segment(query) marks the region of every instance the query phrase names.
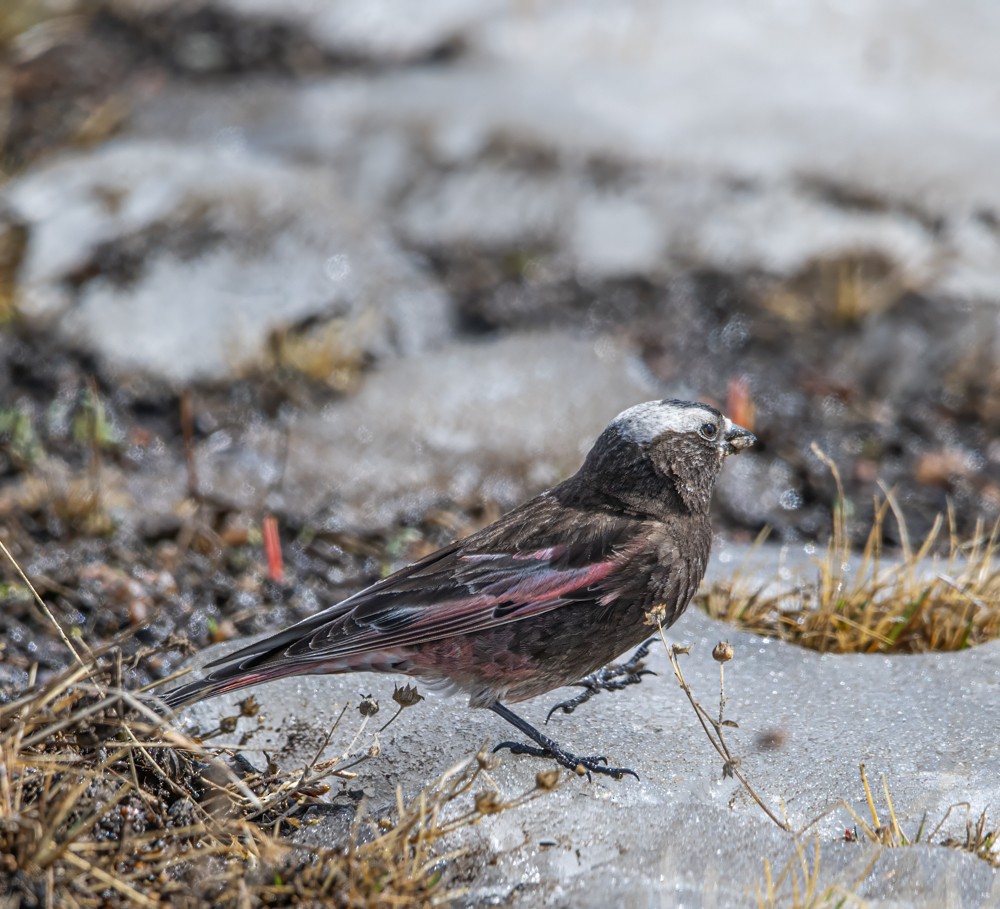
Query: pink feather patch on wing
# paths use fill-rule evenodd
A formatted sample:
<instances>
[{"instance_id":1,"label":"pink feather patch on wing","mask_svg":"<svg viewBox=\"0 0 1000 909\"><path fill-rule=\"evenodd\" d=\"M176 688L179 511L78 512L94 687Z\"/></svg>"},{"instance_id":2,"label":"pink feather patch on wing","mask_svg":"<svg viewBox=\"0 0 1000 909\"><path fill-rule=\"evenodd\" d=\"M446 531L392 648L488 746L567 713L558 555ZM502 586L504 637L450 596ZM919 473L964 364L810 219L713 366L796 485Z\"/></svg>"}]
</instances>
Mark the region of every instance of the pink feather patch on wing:
<instances>
[{"instance_id":1,"label":"pink feather patch on wing","mask_svg":"<svg viewBox=\"0 0 1000 909\"><path fill-rule=\"evenodd\" d=\"M614 567L613 562L608 561L570 570L544 569L529 570L517 575L505 575L483 589L482 594L499 599L514 599L528 604L534 602L547 602L586 587L605 577Z\"/></svg>"}]
</instances>

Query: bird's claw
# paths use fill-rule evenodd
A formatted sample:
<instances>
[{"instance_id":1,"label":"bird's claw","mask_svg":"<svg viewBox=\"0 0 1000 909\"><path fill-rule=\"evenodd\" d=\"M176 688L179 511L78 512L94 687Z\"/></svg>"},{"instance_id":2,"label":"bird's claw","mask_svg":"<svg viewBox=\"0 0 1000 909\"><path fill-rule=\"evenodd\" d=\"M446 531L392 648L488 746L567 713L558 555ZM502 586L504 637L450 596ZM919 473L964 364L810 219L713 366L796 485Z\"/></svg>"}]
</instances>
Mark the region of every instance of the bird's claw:
<instances>
[{"instance_id":1,"label":"bird's claw","mask_svg":"<svg viewBox=\"0 0 1000 909\"><path fill-rule=\"evenodd\" d=\"M493 753L508 748L513 755L529 754L535 756L555 759L558 763L575 773L579 773L581 768L590 781L592 772L610 776L619 780L628 773L639 780L638 774L631 769L607 766L608 758L602 755L576 756L560 748L544 748L513 741L503 741L492 749Z\"/></svg>"},{"instance_id":2,"label":"bird's claw","mask_svg":"<svg viewBox=\"0 0 1000 909\"><path fill-rule=\"evenodd\" d=\"M595 767L594 771L609 775L614 779L619 780L626 775L632 775L638 782L640 778L636 772L630 768L610 767Z\"/></svg>"},{"instance_id":3,"label":"bird's claw","mask_svg":"<svg viewBox=\"0 0 1000 909\"><path fill-rule=\"evenodd\" d=\"M643 668L643 663L655 639L650 638L638 647L629 660L621 664L610 664L588 675L576 684L584 689L580 694L554 705L546 716L546 724L557 710L568 715L602 690L615 691L640 682L643 676L656 673L652 670Z\"/></svg>"}]
</instances>

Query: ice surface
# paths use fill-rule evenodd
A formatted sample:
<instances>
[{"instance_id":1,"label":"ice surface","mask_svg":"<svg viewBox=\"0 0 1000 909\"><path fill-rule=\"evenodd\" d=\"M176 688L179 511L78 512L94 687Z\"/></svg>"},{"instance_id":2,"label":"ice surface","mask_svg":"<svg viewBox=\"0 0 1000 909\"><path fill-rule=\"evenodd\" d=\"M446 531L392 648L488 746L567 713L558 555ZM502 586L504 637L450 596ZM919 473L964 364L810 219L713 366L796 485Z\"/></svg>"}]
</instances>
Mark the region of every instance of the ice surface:
<instances>
[{"instance_id":1,"label":"ice surface","mask_svg":"<svg viewBox=\"0 0 1000 909\"><path fill-rule=\"evenodd\" d=\"M885 775L900 824L913 837L926 813L930 831L953 803L969 802L976 818L984 809L994 826L1000 811L1000 642L955 654L878 656L820 655L783 642L743 633L690 610L667 636L693 646L682 667L698 698L711 710L718 700L718 666L710 656L717 640L730 639L737 655L726 667L727 716L740 722L727 738L759 793L797 827L828 811L812 831L820 837L820 888L835 884L883 907L976 907L1000 905L1000 875L983 861L938 845L890 850L842 842L854 819L837 804L842 799L868 819L857 766L864 761L882 819L887 819L880 778ZM774 826L733 780L723 780L721 763L705 738L658 647L649 663L659 674L624 692L599 696L570 716L555 716L546 731L577 752L606 752L612 762L637 768L641 781L566 778L558 791L464 833L466 843L482 852L481 870L467 903L479 906L490 898L512 906L742 906L754 904L753 887L763 884L763 860L778 870L796 853L794 840ZM373 807L391 802L396 784L410 795L484 742L510 738L513 731L492 714L468 709L462 699L431 696L405 713L381 736L382 755L361 766L361 778L350 785L368 792ZM267 735L257 746L278 750L293 729L297 741L281 760L308 759L344 703L356 704L361 694L374 693L389 716L393 678L362 675L278 682L255 690ZM508 796L530 786L541 760L507 755L492 775ZM768 547L755 563L761 579L772 579L783 569L811 571L806 553ZM207 727L229 711L221 699L190 708L189 715ZM520 706L527 719L541 725L548 708L571 688ZM729 576L743 551L722 545L713 559L712 573ZM953 811L943 833L964 832L964 813ZM813 843L808 835L800 840L811 862ZM241 720L240 733L256 722Z\"/></svg>"},{"instance_id":2,"label":"ice surface","mask_svg":"<svg viewBox=\"0 0 1000 909\"><path fill-rule=\"evenodd\" d=\"M352 208L330 174L223 148L182 146L136 140L113 143L96 152L63 160L6 185L2 195L14 214L29 225L30 241L21 276L19 309L30 321L53 321L63 337L97 355L109 368L126 373L142 373L179 384L230 377L262 365L271 331L312 318L339 318L354 327L342 336L373 356L419 352L435 345L449 332L447 299L377 227ZM76 304L67 288L74 276L117 257L132 264L133 275L110 274L84 281Z\"/></svg>"}]
</instances>

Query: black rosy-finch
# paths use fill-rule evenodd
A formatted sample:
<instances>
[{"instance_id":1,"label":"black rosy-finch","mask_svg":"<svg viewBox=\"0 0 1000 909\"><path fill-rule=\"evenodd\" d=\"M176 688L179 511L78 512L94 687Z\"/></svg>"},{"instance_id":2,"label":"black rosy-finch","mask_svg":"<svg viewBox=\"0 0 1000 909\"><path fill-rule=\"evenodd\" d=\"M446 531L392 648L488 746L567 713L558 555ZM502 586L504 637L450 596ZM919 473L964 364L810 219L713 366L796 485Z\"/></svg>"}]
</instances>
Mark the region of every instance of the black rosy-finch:
<instances>
[{"instance_id":1,"label":"black rosy-finch","mask_svg":"<svg viewBox=\"0 0 1000 909\"><path fill-rule=\"evenodd\" d=\"M492 709L538 745L503 744L518 752L550 756L569 768L621 776L628 769L604 766L603 758L574 756L505 706L577 681L641 642L650 631L646 613L656 608L666 628L686 609L706 570L712 537L708 506L725 457L751 447L756 437L707 404L665 400L642 403L625 410L605 428L575 475L510 511L491 525L429 555L318 614L209 664L204 678L169 692L161 699L173 709L204 698L293 675L369 671L401 673L468 693L470 706Z\"/></svg>"}]
</instances>

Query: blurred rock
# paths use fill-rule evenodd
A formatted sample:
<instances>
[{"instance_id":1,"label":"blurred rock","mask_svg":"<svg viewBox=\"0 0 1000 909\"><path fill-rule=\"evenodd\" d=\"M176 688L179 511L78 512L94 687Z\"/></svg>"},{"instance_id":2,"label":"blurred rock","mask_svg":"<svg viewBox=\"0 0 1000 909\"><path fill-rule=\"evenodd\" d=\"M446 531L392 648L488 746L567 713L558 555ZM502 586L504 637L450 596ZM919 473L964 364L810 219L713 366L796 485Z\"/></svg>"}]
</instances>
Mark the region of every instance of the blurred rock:
<instances>
[{"instance_id":1,"label":"blurred rock","mask_svg":"<svg viewBox=\"0 0 1000 909\"><path fill-rule=\"evenodd\" d=\"M646 677L640 687L598 696L570 716L556 715L545 730L563 744L582 753L606 753L613 764L635 767L641 781L563 777L559 789L462 832L453 843L473 848L477 864L466 905L581 907L680 905L704 908L749 905L756 886L765 890L765 859L775 881L787 862L799 875L801 850L812 873L814 836L818 836L820 853L814 893L831 887L881 905L922 909L948 905L968 909L995 904L1000 896L1000 870L963 851L924 843L897 850L844 842L844 831L857 823L839 802L871 821L857 769L864 762L884 824L889 818L880 780L884 773L899 824L912 841L923 823L924 837L955 804L970 803L973 821L985 810L988 824L1000 814L999 747L993 724L1000 680L1000 641L958 653L885 656L824 654L740 632L690 610L668 634L669 640L693 644L681 667L697 698L710 710L719 697L719 671L711 650L720 639L732 642L736 657L726 665L726 716L740 724L725 733L746 774L768 805L797 829L820 818L799 840L779 830L722 767L673 677L662 647L655 645L648 663L659 675ZM348 787L366 792L372 814L394 803L397 784L408 798L486 742L518 737L507 724L487 712L468 709L463 698L431 695L404 713L380 737L381 755L353 768L361 773ZM291 679L257 687L258 719L242 720L238 734L250 733L246 754L259 767L268 753L289 769L311 760L345 703L356 706L364 693L389 706L396 677L353 674L335 677ZM767 547L750 561L762 585L792 570L809 580L816 569L805 552ZM531 757L504 755L491 775L506 798L532 787L537 771L552 765ZM244 692L196 705L185 714L204 729L215 728L219 717L234 714ZM539 725L550 706L577 691L566 688L526 703L518 711ZM714 554L709 574L728 578L747 550L725 546ZM965 837L965 812L953 810L934 840ZM335 818L301 834L326 845L344 825ZM342 735L322 756L338 755L360 721L352 709ZM775 905L792 905L792 882L786 879L777 891ZM759 742L781 728L781 747ZM205 651L198 663L222 655L222 647Z\"/></svg>"},{"instance_id":2,"label":"blurred rock","mask_svg":"<svg viewBox=\"0 0 1000 909\"><path fill-rule=\"evenodd\" d=\"M389 363L370 376L358 394L327 406L322 413L298 413L284 426L269 424L225 427L202 445L198 464L203 492L245 508L263 504L297 514L314 514L322 506L342 522L381 527L403 514L415 514L440 501L495 501L507 507L573 473L600 432L623 408L662 394L650 381L636 358L609 338L578 339L560 332L509 336L499 341L455 344L433 354Z\"/></svg>"},{"instance_id":3,"label":"blurred rock","mask_svg":"<svg viewBox=\"0 0 1000 909\"><path fill-rule=\"evenodd\" d=\"M13 219L25 226L27 243L19 278L18 309L31 326L51 325L65 342L94 356L102 368L118 374L135 374L182 385L197 381L221 381L269 366L269 339L280 330L315 321L342 324L329 356L350 362L429 350L450 334L448 302L434 283L375 225L346 202L332 174L284 164L223 148L179 146L162 141L122 141L39 168L7 185L0 194Z\"/></svg>"}]
</instances>

